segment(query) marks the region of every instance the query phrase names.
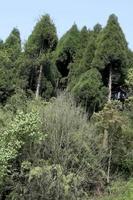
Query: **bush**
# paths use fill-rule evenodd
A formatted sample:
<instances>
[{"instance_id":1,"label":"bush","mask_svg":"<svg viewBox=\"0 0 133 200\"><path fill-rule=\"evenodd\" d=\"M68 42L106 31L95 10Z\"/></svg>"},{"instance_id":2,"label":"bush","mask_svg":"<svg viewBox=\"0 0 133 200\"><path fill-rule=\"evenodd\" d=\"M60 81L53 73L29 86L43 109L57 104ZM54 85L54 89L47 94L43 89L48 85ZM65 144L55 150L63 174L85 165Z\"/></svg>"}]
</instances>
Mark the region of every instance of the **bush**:
<instances>
[{"instance_id":1,"label":"bush","mask_svg":"<svg viewBox=\"0 0 133 200\"><path fill-rule=\"evenodd\" d=\"M114 184L114 181L108 189L108 192L111 193L106 196L99 199L100 200L132 200L133 198L133 181L131 178L131 180L127 182L122 180L115 182Z\"/></svg>"},{"instance_id":2,"label":"bush","mask_svg":"<svg viewBox=\"0 0 133 200\"><path fill-rule=\"evenodd\" d=\"M18 180L14 187L15 188L10 195L10 199L14 198L19 200L24 199L54 199L70 199L74 200L79 199L87 199L91 193L92 190L97 190L102 188L103 181L102 179L104 175L103 174L99 166L100 162L100 157L96 151L94 141L96 140L93 136L93 128L89 122L88 124L87 116L81 108L76 106L72 98L68 95L63 94L56 99L52 99L50 103L49 103L40 110L41 124L41 130L43 134L47 133L47 137L39 142L40 143L35 143L31 146L30 157L25 158L21 164L21 168L20 172L18 176Z\"/></svg>"}]
</instances>

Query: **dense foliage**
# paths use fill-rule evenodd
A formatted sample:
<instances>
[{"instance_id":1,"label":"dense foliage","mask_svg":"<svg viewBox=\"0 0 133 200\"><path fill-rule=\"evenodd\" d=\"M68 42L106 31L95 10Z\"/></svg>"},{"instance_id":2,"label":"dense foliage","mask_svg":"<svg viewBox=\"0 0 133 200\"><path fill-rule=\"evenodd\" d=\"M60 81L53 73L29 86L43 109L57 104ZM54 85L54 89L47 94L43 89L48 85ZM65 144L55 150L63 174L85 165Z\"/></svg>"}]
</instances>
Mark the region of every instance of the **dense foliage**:
<instances>
[{"instance_id":1,"label":"dense foliage","mask_svg":"<svg viewBox=\"0 0 133 200\"><path fill-rule=\"evenodd\" d=\"M7 200L89 200L129 200L133 198L133 193L132 189L133 185L133 53L128 47L126 39L117 18L114 14L110 16L106 26L102 27L100 24L96 24L92 30L88 29L85 25L80 31L75 23L60 39L58 39L55 26L49 15L42 16L37 23L28 39L22 49L20 34L18 29L14 28L8 37L5 41L0 40L0 200ZM121 96L122 91L125 96Z\"/></svg>"}]
</instances>

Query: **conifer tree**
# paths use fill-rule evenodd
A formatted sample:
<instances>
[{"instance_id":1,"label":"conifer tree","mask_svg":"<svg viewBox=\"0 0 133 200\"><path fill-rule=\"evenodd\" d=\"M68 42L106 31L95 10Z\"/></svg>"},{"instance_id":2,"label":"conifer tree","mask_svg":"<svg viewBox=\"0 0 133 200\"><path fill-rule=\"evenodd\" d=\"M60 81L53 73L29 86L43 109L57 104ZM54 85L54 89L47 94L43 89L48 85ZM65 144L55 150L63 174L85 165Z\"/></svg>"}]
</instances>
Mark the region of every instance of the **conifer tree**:
<instances>
[{"instance_id":1,"label":"conifer tree","mask_svg":"<svg viewBox=\"0 0 133 200\"><path fill-rule=\"evenodd\" d=\"M14 28L6 40L4 44L4 46L8 53L12 61L15 62L20 54L21 52L21 42L20 33L18 29L16 28Z\"/></svg>"},{"instance_id":2,"label":"conifer tree","mask_svg":"<svg viewBox=\"0 0 133 200\"><path fill-rule=\"evenodd\" d=\"M56 54L56 64L62 76L63 77L67 77L69 72L69 65L74 62L75 57L79 46L80 37L79 31L76 24L74 24L70 29L60 40L57 47Z\"/></svg>"},{"instance_id":3,"label":"conifer tree","mask_svg":"<svg viewBox=\"0 0 133 200\"><path fill-rule=\"evenodd\" d=\"M108 101L111 101L112 89L115 85L120 85L124 82L124 78L126 73L127 63L127 43L123 32L118 22L118 21L117 17L113 14L109 17L109 19L106 26L100 34L98 39L96 53L95 51L95 56L92 63L92 67L96 67L97 68L101 71L103 78L104 84L109 87L108 88Z\"/></svg>"},{"instance_id":4,"label":"conifer tree","mask_svg":"<svg viewBox=\"0 0 133 200\"><path fill-rule=\"evenodd\" d=\"M81 61L79 66L80 70L80 74L81 73L85 72L91 68L91 64L94 57L95 52L96 48L96 41L99 34L102 28L100 24L96 24L94 27L93 31L90 31L89 37L88 41L87 46L83 55L83 57Z\"/></svg>"},{"instance_id":5,"label":"conifer tree","mask_svg":"<svg viewBox=\"0 0 133 200\"><path fill-rule=\"evenodd\" d=\"M73 64L70 67L69 79L69 83L68 87L71 88L72 88L79 78L81 74L85 72L91 68L91 64L93 59L96 48L96 40L98 35L101 30L101 25L99 24L97 24L91 32L91 30L87 31L86 28L84 28L81 30L80 37L80 47L76 55L76 57Z\"/></svg>"},{"instance_id":6,"label":"conifer tree","mask_svg":"<svg viewBox=\"0 0 133 200\"><path fill-rule=\"evenodd\" d=\"M68 83L68 84L70 88L70 83L72 86L72 83L76 78L78 74L78 70L77 69L79 65L79 64L81 61L87 46L88 41L89 39L90 31L88 31L86 26L85 26L81 29L79 37L80 41L79 42L79 46L76 53L75 57L74 62L69 65Z\"/></svg>"},{"instance_id":7,"label":"conifer tree","mask_svg":"<svg viewBox=\"0 0 133 200\"><path fill-rule=\"evenodd\" d=\"M86 41L84 41L84 49L82 43L81 48L81 52L83 52L78 54L82 56L78 56L79 59L75 60L75 61L71 67L70 70L69 80L68 89L70 91L74 94L76 100L80 103L86 108L89 113L90 117L94 111L98 111L99 108L102 107L104 100L104 96L106 92L105 88L103 87L102 78L100 74L97 69L92 69L91 65L93 60L96 48L96 44L97 38L101 30L102 29L100 24L97 24L92 31L88 31L88 37Z\"/></svg>"},{"instance_id":8,"label":"conifer tree","mask_svg":"<svg viewBox=\"0 0 133 200\"><path fill-rule=\"evenodd\" d=\"M0 102L2 103L6 103L7 99L8 98L13 94L16 87L16 78L17 80L16 73L17 67L16 62L21 53L21 43L20 34L18 29L14 28L4 43L2 40L0 43Z\"/></svg>"},{"instance_id":9,"label":"conifer tree","mask_svg":"<svg viewBox=\"0 0 133 200\"><path fill-rule=\"evenodd\" d=\"M14 89L14 85L13 83L14 79L12 67L12 62L7 52L3 49L1 50L0 51L0 103L6 103L7 98L12 94Z\"/></svg>"},{"instance_id":10,"label":"conifer tree","mask_svg":"<svg viewBox=\"0 0 133 200\"><path fill-rule=\"evenodd\" d=\"M41 85L43 77L45 76L46 77L47 75L43 73L47 70L44 69L52 66L52 62L50 65L46 66L47 65L47 61L48 59L50 60L52 50L53 51L54 51L57 44L57 38L56 29L54 24L50 18L49 15L43 15L36 25L32 33L29 37L27 42L25 46L25 52L26 56L30 62L31 63L29 67L29 82L34 85L31 89L34 91L35 91L36 97L37 99L41 91L42 85ZM47 84L46 83L44 87L46 87ZM51 86L52 88L52 84L50 82ZM50 67L49 72L51 69Z\"/></svg>"},{"instance_id":11,"label":"conifer tree","mask_svg":"<svg viewBox=\"0 0 133 200\"><path fill-rule=\"evenodd\" d=\"M74 94L76 101L86 108L86 110L88 113L89 117L94 113L92 112L98 111L100 107L101 109L102 107L104 102L104 98L106 93L106 88L103 86L100 73L99 72L97 69L91 69L82 74L81 75L74 86L71 91L72 93L73 94Z\"/></svg>"},{"instance_id":12,"label":"conifer tree","mask_svg":"<svg viewBox=\"0 0 133 200\"><path fill-rule=\"evenodd\" d=\"M80 60L83 54L84 54L84 50L86 49L90 34L90 31L86 29L88 28L85 26L81 29L80 34L80 46L77 53L76 58L76 60L79 55Z\"/></svg>"}]
</instances>

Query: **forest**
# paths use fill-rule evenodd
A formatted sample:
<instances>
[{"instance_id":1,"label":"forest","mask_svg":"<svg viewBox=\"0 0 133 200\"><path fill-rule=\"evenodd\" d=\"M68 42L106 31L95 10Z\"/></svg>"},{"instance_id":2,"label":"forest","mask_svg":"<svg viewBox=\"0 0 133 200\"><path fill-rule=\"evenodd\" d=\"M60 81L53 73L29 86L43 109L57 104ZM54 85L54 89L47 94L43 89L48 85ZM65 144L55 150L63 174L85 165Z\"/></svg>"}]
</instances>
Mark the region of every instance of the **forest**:
<instances>
[{"instance_id":1,"label":"forest","mask_svg":"<svg viewBox=\"0 0 133 200\"><path fill-rule=\"evenodd\" d=\"M5 40L0 39L0 200L133 200L133 52L129 47L123 31L115 14L110 15L105 26L97 24L91 29L85 26L80 30L75 23L61 38L58 37L56 27L50 16L47 14L40 17L28 38L24 44L22 43L19 28L14 28Z\"/></svg>"}]
</instances>

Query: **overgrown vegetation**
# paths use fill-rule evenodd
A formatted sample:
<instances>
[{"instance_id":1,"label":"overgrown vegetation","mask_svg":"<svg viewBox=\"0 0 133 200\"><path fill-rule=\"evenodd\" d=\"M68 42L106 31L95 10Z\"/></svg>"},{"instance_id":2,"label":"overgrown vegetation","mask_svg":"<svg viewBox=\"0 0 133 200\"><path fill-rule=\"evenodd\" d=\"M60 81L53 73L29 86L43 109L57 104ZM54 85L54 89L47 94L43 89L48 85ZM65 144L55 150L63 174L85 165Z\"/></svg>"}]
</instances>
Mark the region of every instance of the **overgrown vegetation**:
<instances>
[{"instance_id":1,"label":"overgrown vegetation","mask_svg":"<svg viewBox=\"0 0 133 200\"><path fill-rule=\"evenodd\" d=\"M31 34L25 44L22 51L19 29L14 28L6 41L0 41L0 199L3 200L71 200L104 200L108 199L113 200L129 200L133 198L133 116L133 70L132 66L133 56L133 52L129 49L123 32L118 22L117 18L114 14L110 16L106 26L103 29L100 24L95 25L92 31L84 27L80 31L75 23L59 41L56 32L56 28L49 15L42 16L35 26ZM129 95L121 96L122 91Z\"/></svg>"}]
</instances>

